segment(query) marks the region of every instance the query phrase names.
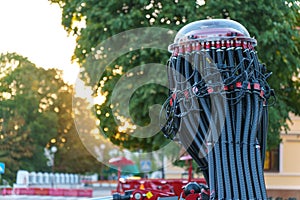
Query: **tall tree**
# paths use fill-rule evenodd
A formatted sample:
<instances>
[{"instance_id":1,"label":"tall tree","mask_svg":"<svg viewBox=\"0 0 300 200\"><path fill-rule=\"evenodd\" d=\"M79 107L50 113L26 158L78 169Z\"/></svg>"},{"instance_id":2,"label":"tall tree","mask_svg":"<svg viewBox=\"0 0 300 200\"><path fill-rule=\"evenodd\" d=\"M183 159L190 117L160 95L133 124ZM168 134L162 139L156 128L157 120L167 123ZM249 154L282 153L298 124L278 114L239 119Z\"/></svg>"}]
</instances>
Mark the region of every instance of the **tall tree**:
<instances>
[{"instance_id":1,"label":"tall tree","mask_svg":"<svg viewBox=\"0 0 300 200\"><path fill-rule=\"evenodd\" d=\"M54 69L45 70L37 67L26 58L14 53L0 54L0 98L1 102L0 107L0 160L6 164L6 171L3 177L11 182L15 180L16 170L23 169L30 171L49 171L51 170L44 155L44 148L49 148L54 145L59 149L56 155L55 163L57 166L57 171L64 172L84 173L85 172L95 172L99 171L100 164L87 150L83 145L77 132L74 122L74 117L72 108L73 88L63 81L61 72ZM90 134L91 130L85 127L84 133Z\"/></svg>"},{"instance_id":2,"label":"tall tree","mask_svg":"<svg viewBox=\"0 0 300 200\"><path fill-rule=\"evenodd\" d=\"M58 171L66 172L71 173L93 173L91 172L100 173L104 166L103 162L106 161L103 159L101 160L96 149L101 145L105 145L105 151L109 151L111 149L106 139L95 133L95 125L96 121L95 116L92 116L90 111L86 107L90 107L90 103L83 99L75 96L73 96L73 101L69 95L69 105L66 106L68 111L68 109L72 110L72 115L66 114L61 113L65 121L70 122L68 127L64 121L64 132L57 135L56 140L56 144L59 148L59 152L57 152L55 168ZM49 148L52 145L50 140L48 144ZM75 106L72 105L72 102L77 105ZM101 156L103 156L105 152L99 152L103 154ZM74 117L77 124L74 123Z\"/></svg>"},{"instance_id":3,"label":"tall tree","mask_svg":"<svg viewBox=\"0 0 300 200\"><path fill-rule=\"evenodd\" d=\"M60 78L59 74L54 70L46 70L39 68L22 56L15 54L0 54L1 64L1 78L0 95L1 103L0 108L1 130L1 158L6 163L7 169L5 176L11 179L15 176L17 170L21 168L31 170L43 170L47 169L45 157L43 155L43 148L49 140L57 134L57 122L58 118L52 107L55 100L53 99L57 89L52 84Z\"/></svg>"},{"instance_id":4,"label":"tall tree","mask_svg":"<svg viewBox=\"0 0 300 200\"><path fill-rule=\"evenodd\" d=\"M99 56L99 60L104 60L108 58L101 55L96 47L100 43L117 34L131 29L143 27L162 27L177 31L186 24L197 20L209 18L228 18L238 21L243 24L258 41L258 53L261 60L273 74L270 80L270 86L276 90L276 104L270 108L270 119L268 143L270 147L278 144L280 131L289 129L286 122L289 118L289 112L300 115L299 84L299 60L299 2L280 0L276 1L270 0L246 1L237 0L227 1L218 0L214 1L208 0L187 1L177 0L157 1L139 0L111 1L79 0L68 1L64 0L49 0L58 4L62 7L62 23L68 33L77 35L77 46L74 52L74 60L78 61L85 70L86 83L92 85L95 89L95 93L100 93L106 97L106 101L102 105L97 107L102 128L110 127L106 134L115 142L127 147L132 147L148 149L155 148L164 140L158 135L151 138L143 139L130 137L119 132L118 126L114 121L111 106L115 106L110 101L113 90L119 78L134 67L146 63L165 63L170 55L165 51L154 49L149 50L141 49L132 51L120 56L106 67L106 71L100 79L95 80L95 66L88 64L88 57L94 54ZM135 118L137 124L144 125L149 124L148 111L149 106L166 97L167 91L154 85L150 85L136 91L131 100L131 113ZM122 73L112 73L121 69ZM152 35L155 40L157 35ZM154 141L159 141L155 145ZM137 142L140 146L136 147Z\"/></svg>"}]
</instances>

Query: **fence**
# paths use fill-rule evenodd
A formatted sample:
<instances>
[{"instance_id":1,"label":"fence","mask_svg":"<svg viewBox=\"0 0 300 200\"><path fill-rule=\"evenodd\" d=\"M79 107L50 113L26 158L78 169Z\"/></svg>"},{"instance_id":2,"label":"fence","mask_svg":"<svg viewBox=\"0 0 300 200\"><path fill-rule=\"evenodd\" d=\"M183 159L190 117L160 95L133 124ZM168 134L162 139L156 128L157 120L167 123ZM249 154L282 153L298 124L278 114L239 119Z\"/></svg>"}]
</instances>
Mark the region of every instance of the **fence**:
<instances>
[{"instance_id":1,"label":"fence","mask_svg":"<svg viewBox=\"0 0 300 200\"><path fill-rule=\"evenodd\" d=\"M91 175L80 175L78 174L60 173L36 172L29 172L25 170L19 170L17 173L16 183L15 185L16 187L20 186L33 186L37 185L41 186L54 185L76 185L81 184L87 181L96 181L98 180L98 176L97 174Z\"/></svg>"}]
</instances>

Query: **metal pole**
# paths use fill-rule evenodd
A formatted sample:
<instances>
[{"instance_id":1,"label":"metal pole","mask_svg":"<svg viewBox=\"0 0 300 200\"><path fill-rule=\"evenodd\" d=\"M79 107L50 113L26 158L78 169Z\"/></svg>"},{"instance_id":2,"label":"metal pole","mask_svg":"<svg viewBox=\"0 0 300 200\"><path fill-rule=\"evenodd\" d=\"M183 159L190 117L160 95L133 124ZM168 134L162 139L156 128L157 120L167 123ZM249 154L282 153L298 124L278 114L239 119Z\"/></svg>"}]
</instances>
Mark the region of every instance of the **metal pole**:
<instances>
[{"instance_id":1,"label":"metal pole","mask_svg":"<svg viewBox=\"0 0 300 200\"><path fill-rule=\"evenodd\" d=\"M51 152L51 157L52 161L51 159L52 163L52 172L53 176L51 181L51 185L52 189L54 187L54 183L55 175L54 176L55 168L55 153L57 152L57 148L56 146L52 146L50 150Z\"/></svg>"},{"instance_id":2,"label":"metal pole","mask_svg":"<svg viewBox=\"0 0 300 200\"><path fill-rule=\"evenodd\" d=\"M52 166L51 167L52 171L51 186L53 189L54 185L54 181L55 177L54 173L55 169L54 164L54 158L55 156L53 152L52 153L51 155L52 159Z\"/></svg>"},{"instance_id":3,"label":"metal pole","mask_svg":"<svg viewBox=\"0 0 300 200\"><path fill-rule=\"evenodd\" d=\"M161 170L162 174L162 179L165 179L165 175L164 166L165 168L164 163L164 154L162 151L162 166Z\"/></svg>"}]
</instances>

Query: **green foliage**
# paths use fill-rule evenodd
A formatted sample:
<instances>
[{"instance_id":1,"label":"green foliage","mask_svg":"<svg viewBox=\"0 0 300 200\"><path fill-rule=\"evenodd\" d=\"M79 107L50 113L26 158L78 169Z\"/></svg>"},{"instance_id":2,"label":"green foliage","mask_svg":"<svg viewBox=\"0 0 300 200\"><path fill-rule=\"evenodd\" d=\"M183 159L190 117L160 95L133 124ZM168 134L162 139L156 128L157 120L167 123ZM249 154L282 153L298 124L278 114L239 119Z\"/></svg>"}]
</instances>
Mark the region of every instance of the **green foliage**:
<instances>
[{"instance_id":1,"label":"green foliage","mask_svg":"<svg viewBox=\"0 0 300 200\"><path fill-rule=\"evenodd\" d=\"M34 169L39 170L47 169L46 163L46 159L43 155L43 149L49 139L57 133L57 126L53 125L57 123L57 115L51 112L50 104L42 104L48 95L50 101L51 94L56 89L51 87L45 81L57 74L52 70L47 73L44 69L36 68L34 64L30 62L25 58L16 54L1 54L1 77L0 95L1 103L0 107L1 111L0 114L1 124L0 128L1 134L0 138L1 153L0 158L4 160L8 169L4 176L11 180L15 175L17 170L21 168L30 170Z\"/></svg>"},{"instance_id":2,"label":"green foliage","mask_svg":"<svg viewBox=\"0 0 300 200\"><path fill-rule=\"evenodd\" d=\"M22 169L30 171L51 171L51 167L47 166L47 161L44 155L44 148L49 148L54 144L58 149L55 159L56 166L55 171L73 173L83 173L89 171L97 172L101 166L83 145L78 135L74 122L74 118L72 108L73 88L62 80L61 72L54 69L45 70L37 67L25 58L14 53L9 53L0 55L0 125L0 160L6 164L6 171L2 178L10 181L10 183L14 182L17 170ZM83 111L87 103L82 101ZM80 130L90 134L91 129L87 130ZM85 118L84 114L81 118Z\"/></svg>"},{"instance_id":3,"label":"green foliage","mask_svg":"<svg viewBox=\"0 0 300 200\"><path fill-rule=\"evenodd\" d=\"M237 21L244 25L248 30L258 41L258 54L261 61L266 64L268 68L273 74L269 81L271 86L277 93L277 103L270 107L270 121L268 143L270 148L278 144L280 131L288 129L287 122L290 112L300 115L299 85L299 70L300 66L299 49L299 6L297 1L273 0L242 1L238 0L227 1L215 0L206 0L204 5L196 3L202 1L173 1L169 0L165 1L128 0L124 1L75 0L71 1L61 0L49 0L59 4L63 10L62 23L69 33L77 35L77 46L74 52L74 59L82 66L90 79L95 76L93 69L95 66L86 65L88 56L93 53L94 48L101 42L118 33L135 28L155 26L167 28L173 30L178 30L186 24L197 20L209 18L229 18ZM110 105L110 97L116 83L121 75L112 76L112 71L122 65L124 73L135 66L150 62L165 63L170 55L166 52L160 52L156 50L151 51L134 51L120 57L108 66L102 78L109 77L104 85L98 84L95 88L95 93L100 90L106 97L106 102L96 108L103 113L97 116L101 121L102 127L111 127L107 134L113 142L128 147L138 148L135 144L140 143L139 148L149 149L149 146L159 146L161 139L147 140L140 141L134 138L123 137L123 141L115 137L118 129L112 117L106 117L106 112L112 116ZM158 99L162 99L168 92L157 89L152 93L154 86L141 88L131 99L131 114L137 119L137 123L147 125L148 121L148 107ZM86 79L87 84L97 82L105 79L90 81ZM78 22L85 22L85 27L80 26ZM148 95L158 97L150 99ZM152 143L158 141L157 145Z\"/></svg>"}]
</instances>

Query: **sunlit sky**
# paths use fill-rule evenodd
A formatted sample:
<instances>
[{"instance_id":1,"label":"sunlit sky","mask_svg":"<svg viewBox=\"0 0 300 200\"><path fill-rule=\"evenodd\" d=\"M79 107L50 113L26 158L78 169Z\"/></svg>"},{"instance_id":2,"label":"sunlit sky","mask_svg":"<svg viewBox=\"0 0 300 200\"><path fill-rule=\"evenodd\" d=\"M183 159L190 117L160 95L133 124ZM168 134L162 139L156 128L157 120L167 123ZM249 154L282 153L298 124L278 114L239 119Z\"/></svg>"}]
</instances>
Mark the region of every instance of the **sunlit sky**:
<instances>
[{"instance_id":1,"label":"sunlit sky","mask_svg":"<svg viewBox=\"0 0 300 200\"><path fill-rule=\"evenodd\" d=\"M61 11L58 5L52 4L46 0L0 0L0 53L15 52L24 56L39 67L50 68L56 68L64 70L64 76L65 80L71 83L75 81L78 71L77 65L71 63L71 59L75 46L75 38L67 35L61 24Z\"/></svg>"}]
</instances>

